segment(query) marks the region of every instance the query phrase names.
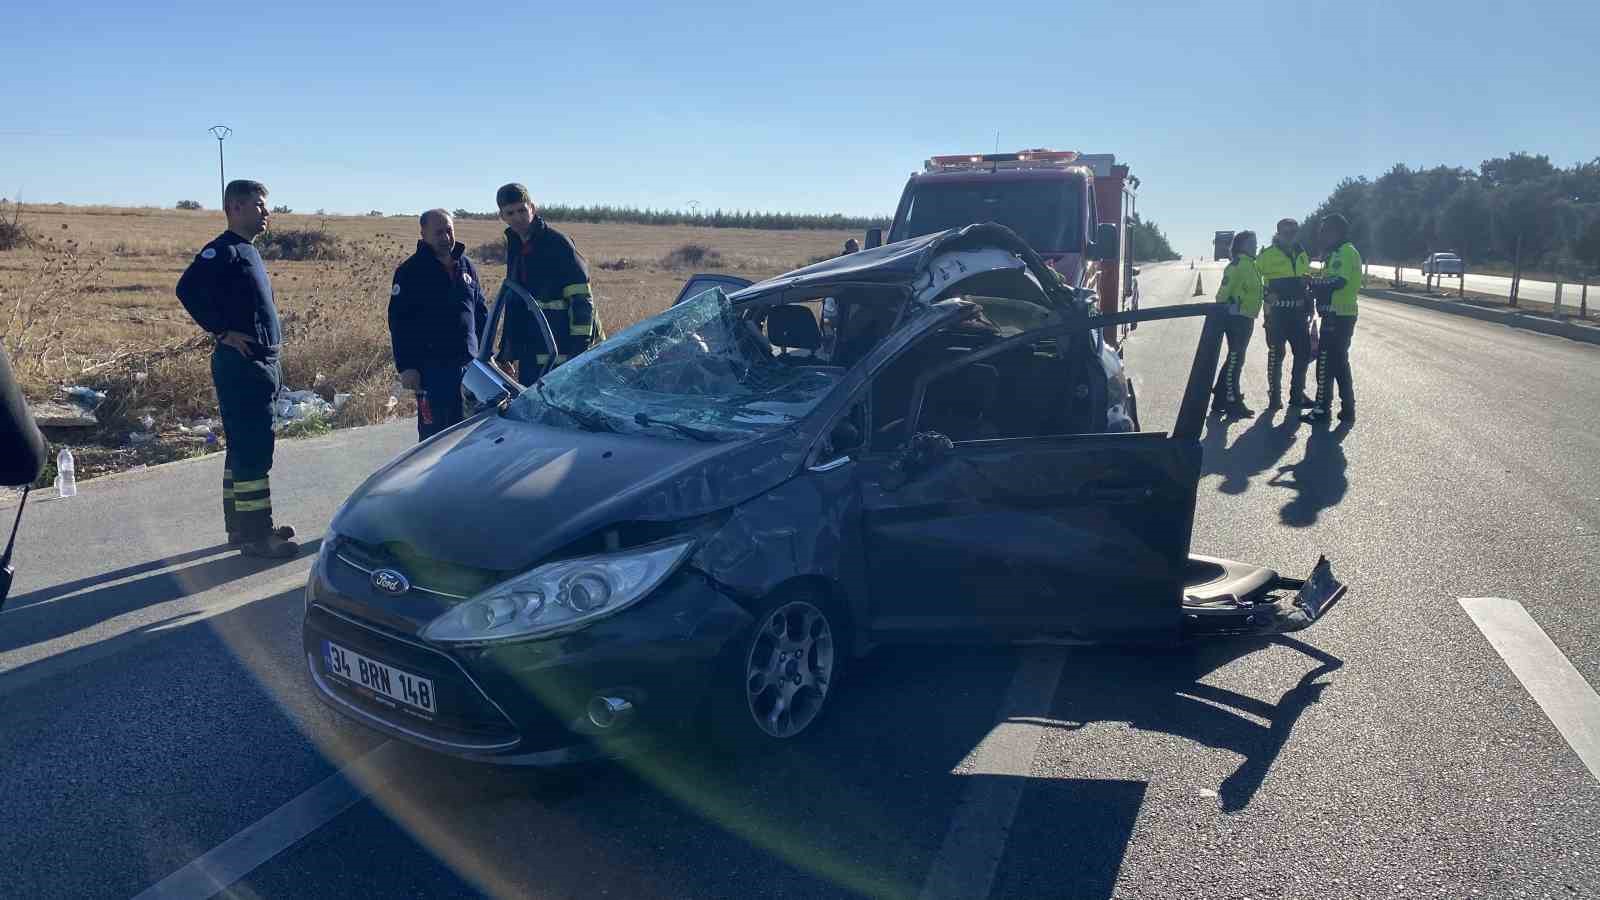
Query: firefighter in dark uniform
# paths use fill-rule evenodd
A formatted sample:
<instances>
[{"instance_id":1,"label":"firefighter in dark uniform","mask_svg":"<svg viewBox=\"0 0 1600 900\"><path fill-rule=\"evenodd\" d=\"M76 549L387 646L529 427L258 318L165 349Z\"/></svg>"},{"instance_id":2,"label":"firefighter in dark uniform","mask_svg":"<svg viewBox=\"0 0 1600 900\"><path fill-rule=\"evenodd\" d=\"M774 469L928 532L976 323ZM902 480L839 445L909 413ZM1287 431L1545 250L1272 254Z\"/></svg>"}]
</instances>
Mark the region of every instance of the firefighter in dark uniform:
<instances>
[{"instance_id":1,"label":"firefighter in dark uniform","mask_svg":"<svg viewBox=\"0 0 1600 900\"><path fill-rule=\"evenodd\" d=\"M274 525L269 479L274 449L272 404L280 386L281 329L268 272L252 241L267 228L266 186L254 181L236 180L226 185L223 202L229 229L205 246L181 276L175 292L193 320L216 340L210 364L226 439L223 481L223 507L229 547L240 547L246 555L288 559L299 552L291 525Z\"/></svg>"},{"instance_id":2,"label":"firefighter in dark uniform","mask_svg":"<svg viewBox=\"0 0 1600 900\"><path fill-rule=\"evenodd\" d=\"M1320 319L1320 328L1316 366L1317 392L1314 407L1302 416L1310 422L1327 421L1332 411L1333 392L1336 387L1341 401L1338 417L1342 422L1353 423L1355 419L1355 403L1349 351L1357 319L1357 296L1362 282L1363 266L1361 256L1349 239L1349 222L1341 215L1336 213L1323 218L1318 234L1329 251L1321 277L1311 280Z\"/></svg>"},{"instance_id":3,"label":"firefighter in dark uniform","mask_svg":"<svg viewBox=\"0 0 1600 900\"><path fill-rule=\"evenodd\" d=\"M461 385L464 369L473 357L486 320L486 303L477 271L461 243L456 242L451 214L442 209L432 209L421 215L421 236L415 253L397 268L391 285L388 318L395 363L403 387L418 394L418 440L424 440L464 419Z\"/></svg>"},{"instance_id":4,"label":"firefighter in dark uniform","mask_svg":"<svg viewBox=\"0 0 1600 900\"><path fill-rule=\"evenodd\" d=\"M1310 320L1312 305L1306 282L1309 265L1309 256L1294 240L1300 226L1293 218L1279 220L1272 244L1258 255L1256 262L1265 290L1265 332L1268 344L1268 360L1269 410L1283 407L1281 391L1283 365L1286 345L1292 354L1291 382L1289 403L1290 407L1309 407L1312 403L1305 395L1305 376L1312 357L1310 343Z\"/></svg>"},{"instance_id":5,"label":"firefighter in dark uniform","mask_svg":"<svg viewBox=\"0 0 1600 900\"><path fill-rule=\"evenodd\" d=\"M1246 352L1254 331L1255 318L1260 313L1263 296L1262 280L1255 264L1257 240L1253 231L1242 231L1234 236L1230 249L1232 262L1225 268L1216 298L1217 302L1226 305L1228 311L1224 318L1227 351L1213 389L1212 414L1246 418L1254 416L1255 412L1246 406L1243 399L1242 380Z\"/></svg>"},{"instance_id":6,"label":"firefighter in dark uniform","mask_svg":"<svg viewBox=\"0 0 1600 900\"><path fill-rule=\"evenodd\" d=\"M518 380L526 384L535 380L547 364L559 365L604 339L603 328L594 304L586 261L569 238L546 223L537 213L525 185L510 183L497 190L496 201L502 221L507 225L507 278L519 284L533 296L551 326L557 346L549 348L531 310L521 303L508 304L497 359L516 364Z\"/></svg>"}]
</instances>

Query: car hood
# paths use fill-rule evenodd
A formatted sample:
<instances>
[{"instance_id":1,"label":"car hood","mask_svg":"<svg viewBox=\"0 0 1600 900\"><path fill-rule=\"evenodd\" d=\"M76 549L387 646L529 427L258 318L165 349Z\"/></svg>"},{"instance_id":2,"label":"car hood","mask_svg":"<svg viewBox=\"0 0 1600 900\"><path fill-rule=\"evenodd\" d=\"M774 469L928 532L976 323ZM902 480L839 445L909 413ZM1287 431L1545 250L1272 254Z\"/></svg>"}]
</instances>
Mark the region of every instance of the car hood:
<instances>
[{"instance_id":1,"label":"car hood","mask_svg":"<svg viewBox=\"0 0 1600 900\"><path fill-rule=\"evenodd\" d=\"M606 525L630 521L670 521L703 515L738 504L785 481L797 471L806 447L793 428L758 439L712 444L652 437L561 429L488 415L469 421L405 452L369 478L343 505L330 527L335 534L370 545L401 543L423 557L478 569L509 572L528 568L563 546Z\"/></svg>"}]
</instances>

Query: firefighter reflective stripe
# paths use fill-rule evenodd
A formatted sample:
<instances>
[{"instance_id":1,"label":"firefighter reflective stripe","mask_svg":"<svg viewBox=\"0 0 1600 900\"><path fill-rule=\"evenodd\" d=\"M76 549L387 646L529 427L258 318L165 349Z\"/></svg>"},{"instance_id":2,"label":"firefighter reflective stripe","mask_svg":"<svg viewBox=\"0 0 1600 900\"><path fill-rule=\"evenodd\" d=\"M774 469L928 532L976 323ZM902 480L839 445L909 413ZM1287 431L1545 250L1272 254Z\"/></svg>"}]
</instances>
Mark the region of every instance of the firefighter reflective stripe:
<instances>
[{"instance_id":1,"label":"firefighter reflective stripe","mask_svg":"<svg viewBox=\"0 0 1600 900\"><path fill-rule=\"evenodd\" d=\"M593 325L588 323L580 324L574 321L569 326L569 333L574 336L590 337L593 333Z\"/></svg>"},{"instance_id":2,"label":"firefighter reflective stripe","mask_svg":"<svg viewBox=\"0 0 1600 900\"><path fill-rule=\"evenodd\" d=\"M233 483L234 507L237 513L256 512L271 509L270 490L270 482L267 477L255 480L237 480Z\"/></svg>"},{"instance_id":3,"label":"firefighter reflective stripe","mask_svg":"<svg viewBox=\"0 0 1600 900\"><path fill-rule=\"evenodd\" d=\"M550 355L546 353L535 355L535 360L536 364L543 365L550 361ZM567 355L559 354L555 358L556 365L563 364L571 358Z\"/></svg>"},{"instance_id":4,"label":"firefighter reflective stripe","mask_svg":"<svg viewBox=\"0 0 1600 900\"><path fill-rule=\"evenodd\" d=\"M575 295L582 294L588 296L591 292L588 282L581 282L567 285L563 289L563 298L570 298Z\"/></svg>"},{"instance_id":5,"label":"firefighter reflective stripe","mask_svg":"<svg viewBox=\"0 0 1600 900\"><path fill-rule=\"evenodd\" d=\"M568 301L564 298L559 300L540 300L536 302L541 309L557 311L565 311L568 307Z\"/></svg>"}]
</instances>

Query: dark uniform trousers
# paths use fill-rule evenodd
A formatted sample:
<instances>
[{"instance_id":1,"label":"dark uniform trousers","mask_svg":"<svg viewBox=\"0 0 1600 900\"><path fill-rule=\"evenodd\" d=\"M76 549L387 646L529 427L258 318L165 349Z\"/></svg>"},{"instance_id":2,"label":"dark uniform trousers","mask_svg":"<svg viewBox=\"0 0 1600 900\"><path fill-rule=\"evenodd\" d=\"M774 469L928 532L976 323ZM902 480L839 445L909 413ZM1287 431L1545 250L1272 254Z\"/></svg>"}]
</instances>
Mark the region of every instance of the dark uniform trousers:
<instances>
[{"instance_id":1,"label":"dark uniform trousers","mask_svg":"<svg viewBox=\"0 0 1600 900\"><path fill-rule=\"evenodd\" d=\"M430 416L426 423L420 409L417 421L419 441L424 440L462 421L464 417L464 408L461 390L464 365L428 363L419 368L421 393L425 394Z\"/></svg>"},{"instance_id":2,"label":"dark uniform trousers","mask_svg":"<svg viewBox=\"0 0 1600 900\"><path fill-rule=\"evenodd\" d=\"M1255 321L1254 317L1234 314L1227 314L1224 325L1227 348L1226 356L1213 389L1214 404L1239 402L1243 401L1241 380L1247 348L1253 335Z\"/></svg>"},{"instance_id":3,"label":"dark uniform trousers","mask_svg":"<svg viewBox=\"0 0 1600 900\"><path fill-rule=\"evenodd\" d=\"M1342 316L1329 311L1321 317L1316 372L1317 386L1316 409L1331 413L1332 389L1337 388L1341 401L1341 408L1353 412L1355 404L1349 356L1349 351L1357 321L1357 316Z\"/></svg>"},{"instance_id":4,"label":"dark uniform trousers","mask_svg":"<svg viewBox=\"0 0 1600 900\"><path fill-rule=\"evenodd\" d=\"M272 405L278 390L280 375L276 359L263 362L254 361L230 347L219 345L213 351L211 365L226 441L223 481L223 508L227 533L246 542L265 540L273 531L273 522L269 475L272 466L275 438L272 428Z\"/></svg>"},{"instance_id":5,"label":"dark uniform trousers","mask_svg":"<svg viewBox=\"0 0 1600 900\"><path fill-rule=\"evenodd\" d=\"M1273 397L1281 397L1282 369L1286 347L1292 353L1291 374L1291 397L1304 395L1306 373L1312 361L1310 338L1309 303L1299 279L1281 279L1293 283L1280 285L1277 279L1267 287L1264 328L1268 346L1268 374L1269 394Z\"/></svg>"}]
</instances>

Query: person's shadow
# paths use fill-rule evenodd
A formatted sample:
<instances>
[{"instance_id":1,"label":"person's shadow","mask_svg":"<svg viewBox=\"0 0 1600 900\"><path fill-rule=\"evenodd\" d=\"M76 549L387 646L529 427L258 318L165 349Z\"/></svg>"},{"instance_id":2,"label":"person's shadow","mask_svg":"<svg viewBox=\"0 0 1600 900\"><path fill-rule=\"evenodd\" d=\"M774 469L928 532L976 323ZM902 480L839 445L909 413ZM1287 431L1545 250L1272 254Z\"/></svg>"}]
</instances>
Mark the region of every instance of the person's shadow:
<instances>
[{"instance_id":1,"label":"person's shadow","mask_svg":"<svg viewBox=\"0 0 1600 900\"><path fill-rule=\"evenodd\" d=\"M1300 462L1280 467L1267 484L1292 489L1296 494L1280 509L1280 522L1291 527L1308 527L1316 522L1322 510L1336 506L1348 491L1347 459L1341 444L1352 428L1347 422L1334 429L1315 428L1306 443L1305 454Z\"/></svg>"},{"instance_id":2,"label":"person's shadow","mask_svg":"<svg viewBox=\"0 0 1600 900\"><path fill-rule=\"evenodd\" d=\"M198 593L296 561L315 557L321 548L321 537L301 544L297 556L286 559L263 559L243 556L220 545L159 559L36 591L13 598L0 616L0 652L11 651L49 641L99 624L122 615ZM192 565L180 565L199 559L207 559Z\"/></svg>"},{"instance_id":3,"label":"person's shadow","mask_svg":"<svg viewBox=\"0 0 1600 900\"><path fill-rule=\"evenodd\" d=\"M1228 428L1226 420L1211 419L1202 442L1203 457L1202 475L1219 474L1224 477L1217 490L1226 494L1240 494L1248 489L1251 478L1273 466L1293 445L1300 422L1289 415L1277 422L1269 412L1263 410L1229 447L1226 442Z\"/></svg>"}]
</instances>

